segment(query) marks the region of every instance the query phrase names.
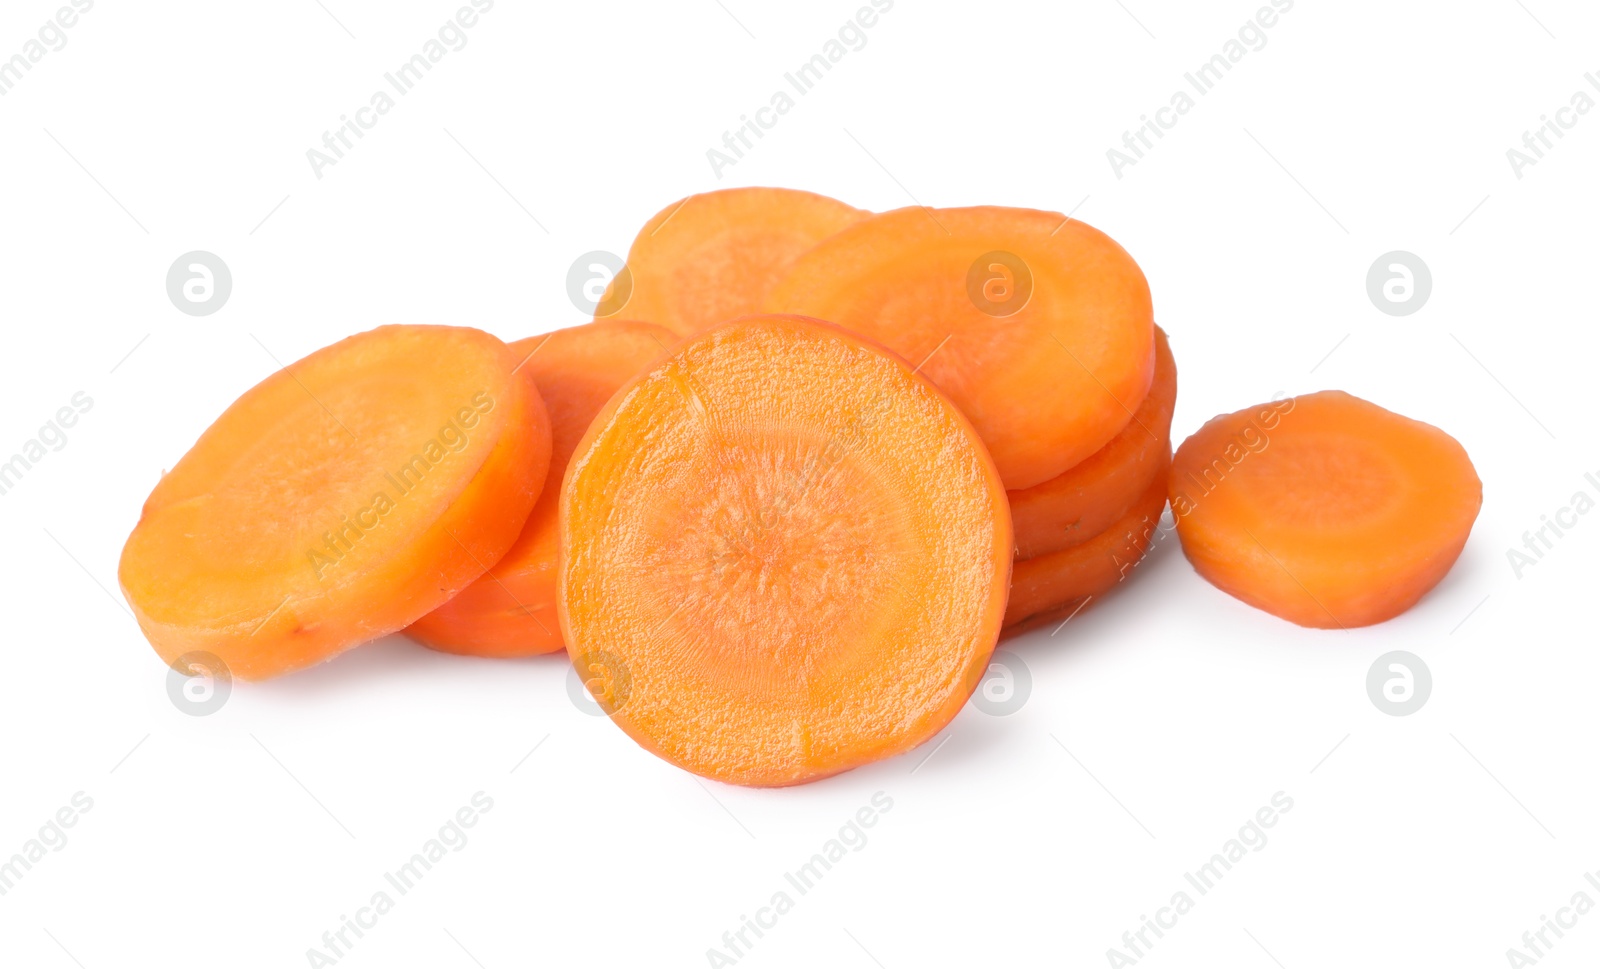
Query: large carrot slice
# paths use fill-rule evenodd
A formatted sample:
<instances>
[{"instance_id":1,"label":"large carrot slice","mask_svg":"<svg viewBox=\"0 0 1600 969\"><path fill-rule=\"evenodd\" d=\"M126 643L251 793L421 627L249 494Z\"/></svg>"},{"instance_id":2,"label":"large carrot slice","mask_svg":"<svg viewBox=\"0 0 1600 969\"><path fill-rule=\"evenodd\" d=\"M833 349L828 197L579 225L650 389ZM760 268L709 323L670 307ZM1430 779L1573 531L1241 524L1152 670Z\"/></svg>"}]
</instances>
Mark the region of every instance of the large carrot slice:
<instances>
[{"instance_id":1,"label":"large carrot slice","mask_svg":"<svg viewBox=\"0 0 1600 969\"><path fill-rule=\"evenodd\" d=\"M1171 496L1184 551L1199 573L1226 592L1254 606L1306 627L1353 627L1384 621L1406 610L1443 578L1462 550L1482 503L1482 485L1464 448L1445 432L1339 391L1323 391L1214 418L1181 445L1170 474Z\"/></svg>"},{"instance_id":2,"label":"large carrot slice","mask_svg":"<svg viewBox=\"0 0 1600 969\"><path fill-rule=\"evenodd\" d=\"M146 637L169 665L191 650L213 653L240 679L261 679L312 665L359 643L402 628L467 586L512 545L544 481L550 452L549 422L531 375L513 372L518 360L507 345L478 329L393 325L348 338L272 374L230 406L154 489L122 553L118 579Z\"/></svg>"},{"instance_id":3,"label":"large carrot slice","mask_svg":"<svg viewBox=\"0 0 1600 969\"><path fill-rule=\"evenodd\" d=\"M1157 534L1167 499L1165 474L1158 474L1124 515L1105 531L1074 547L1015 563L1004 625L1008 635L1026 630L1111 591L1134 573ZM1163 455L1161 470L1165 471L1167 455Z\"/></svg>"},{"instance_id":4,"label":"large carrot slice","mask_svg":"<svg viewBox=\"0 0 1600 969\"><path fill-rule=\"evenodd\" d=\"M800 313L826 319L878 341L907 358L955 401L981 434L1009 489L1027 489L1057 476L1101 449L1125 426L1150 387L1155 357L1152 307L1146 279L1132 259L1115 241L1085 224L1054 213L998 207L931 210L917 207L880 214L840 231L802 256L768 299L768 311Z\"/></svg>"},{"instance_id":5,"label":"large carrot slice","mask_svg":"<svg viewBox=\"0 0 1600 969\"><path fill-rule=\"evenodd\" d=\"M614 396L581 441L566 474L561 507L561 621L570 655L615 722L641 745L685 770L732 783L772 787L809 781L908 750L933 735L958 712L982 676L1001 625L1011 562L1010 518L998 473L965 417L902 359L834 326L796 317L752 317L716 327L680 345Z\"/></svg>"},{"instance_id":6,"label":"large carrot slice","mask_svg":"<svg viewBox=\"0 0 1600 969\"><path fill-rule=\"evenodd\" d=\"M828 197L808 192L777 188L734 188L690 196L663 209L641 228L627 256L627 274L614 279L596 312L653 321L683 336L732 318L760 311L772 287L785 275L797 257L823 239L871 214Z\"/></svg>"},{"instance_id":7,"label":"large carrot slice","mask_svg":"<svg viewBox=\"0 0 1600 969\"><path fill-rule=\"evenodd\" d=\"M1009 492L1018 559L1028 559L1066 549L1094 538L1114 524L1168 467L1171 452L1170 431L1178 380L1175 364L1165 333L1157 328L1157 356L1154 380L1148 394L1125 427L1107 445L1065 473L1032 488Z\"/></svg>"},{"instance_id":8,"label":"large carrot slice","mask_svg":"<svg viewBox=\"0 0 1600 969\"><path fill-rule=\"evenodd\" d=\"M411 626L407 633L432 648L459 654L498 657L528 656L563 650L556 609L558 549L557 518L561 480L574 449L605 402L631 377L678 340L663 327L633 321L601 321L523 340L510 345L524 369L531 373L548 408L552 429L552 452L548 482L515 543L490 570L461 593Z\"/></svg>"}]
</instances>

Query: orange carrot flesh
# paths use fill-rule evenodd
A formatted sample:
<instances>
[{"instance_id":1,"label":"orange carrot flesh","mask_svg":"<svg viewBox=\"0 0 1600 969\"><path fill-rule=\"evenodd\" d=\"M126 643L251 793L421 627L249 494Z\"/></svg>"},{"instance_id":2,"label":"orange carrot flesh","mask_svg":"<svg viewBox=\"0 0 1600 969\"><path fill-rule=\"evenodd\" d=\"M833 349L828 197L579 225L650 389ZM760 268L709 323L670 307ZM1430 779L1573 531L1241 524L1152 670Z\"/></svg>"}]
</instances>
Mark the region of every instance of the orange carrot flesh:
<instances>
[{"instance_id":1,"label":"orange carrot flesh","mask_svg":"<svg viewBox=\"0 0 1600 969\"><path fill-rule=\"evenodd\" d=\"M521 368L531 373L548 410L552 431L552 451L547 482L515 543L490 570L461 593L409 627L406 633L429 647L451 653L491 657L515 657L557 652L564 648L556 612L560 484L571 455L596 414L623 384L677 341L677 337L663 327L632 321L602 321L530 338L510 344Z\"/></svg>"},{"instance_id":2,"label":"orange carrot flesh","mask_svg":"<svg viewBox=\"0 0 1600 969\"><path fill-rule=\"evenodd\" d=\"M550 424L531 375L512 372L517 361L507 345L482 331L452 327L390 326L348 338L272 374L230 406L154 489L123 551L118 574L125 595L146 637L169 665L189 651L212 652L238 679L261 679L313 665L349 647L402 628L464 588L505 552L519 532L544 482L550 454Z\"/></svg>"},{"instance_id":3,"label":"orange carrot flesh","mask_svg":"<svg viewBox=\"0 0 1600 969\"><path fill-rule=\"evenodd\" d=\"M1350 628L1384 621L1406 610L1439 582L1460 555L1482 503L1482 485L1464 448L1445 432L1339 391L1323 391L1216 417L1182 444L1168 482L1184 552L1202 576L1240 600L1303 626Z\"/></svg>"},{"instance_id":4,"label":"orange carrot flesh","mask_svg":"<svg viewBox=\"0 0 1600 969\"><path fill-rule=\"evenodd\" d=\"M1008 635L1022 631L1022 623L1033 629L1039 619L1053 619L1066 609L1072 609L1105 595L1132 576L1158 532L1167 499L1165 474L1156 474L1143 493L1118 521L1091 540L1064 550L1015 563L1005 622ZM1164 454L1161 470L1167 465Z\"/></svg>"},{"instance_id":5,"label":"orange carrot flesh","mask_svg":"<svg viewBox=\"0 0 1600 969\"><path fill-rule=\"evenodd\" d=\"M1116 522L1166 469L1171 455L1170 430L1177 390L1176 366L1165 334L1158 327L1156 369L1150 391L1123 430L1104 447L1063 474L1034 487L1009 493L1018 559L1027 559L1060 551L1093 539Z\"/></svg>"},{"instance_id":6,"label":"orange carrot flesh","mask_svg":"<svg viewBox=\"0 0 1600 969\"><path fill-rule=\"evenodd\" d=\"M685 341L618 392L596 418L568 466L561 501L560 617L570 656L615 723L646 749L700 776L751 786L795 785L903 752L932 737L959 711L983 674L1001 626L1012 557L1009 514L999 476L971 426L955 406L900 358L832 325L797 317L771 316L736 320Z\"/></svg>"},{"instance_id":7,"label":"orange carrot flesh","mask_svg":"<svg viewBox=\"0 0 1600 969\"><path fill-rule=\"evenodd\" d=\"M684 336L735 317L760 312L770 291L799 255L827 237L871 214L831 198L808 192L776 188L736 188L690 196L663 209L640 230L627 257L627 274L612 282L596 313L650 320Z\"/></svg>"},{"instance_id":8,"label":"orange carrot flesh","mask_svg":"<svg viewBox=\"0 0 1600 969\"><path fill-rule=\"evenodd\" d=\"M800 313L828 320L879 342L903 356L951 398L976 427L1010 489L1026 489L1050 480L1090 457L1120 432L1151 386L1155 358L1154 325L1148 283L1131 257L1104 233L1055 213L996 207L932 210L915 207L877 215L838 232L799 258L768 299L767 311Z\"/></svg>"}]
</instances>

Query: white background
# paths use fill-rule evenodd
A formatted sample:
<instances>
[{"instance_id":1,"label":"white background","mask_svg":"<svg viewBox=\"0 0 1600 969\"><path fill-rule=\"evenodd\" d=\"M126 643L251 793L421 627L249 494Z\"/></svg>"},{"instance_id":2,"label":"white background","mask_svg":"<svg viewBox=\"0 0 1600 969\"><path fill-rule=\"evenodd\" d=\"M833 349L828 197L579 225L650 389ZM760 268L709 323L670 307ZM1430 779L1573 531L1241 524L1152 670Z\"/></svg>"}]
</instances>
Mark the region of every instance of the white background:
<instances>
[{"instance_id":1,"label":"white background","mask_svg":"<svg viewBox=\"0 0 1600 969\"><path fill-rule=\"evenodd\" d=\"M1579 890L1599 863L1593 610L1600 514L1589 515L1518 579L1505 554L1600 472L1594 428L1597 110L1518 179L1505 153L1600 71L1600 10L1575 0L1303 1L1139 163L1116 177L1105 154L1255 14L1256 2L896 3L822 82L719 181L705 154L851 18L858 4L695 0L630 4L499 3L340 163L315 177L305 154L453 16L446 2L100 3L0 101L1 453L10 455L79 390L94 407L0 502L7 637L0 664L0 858L20 849L79 790L94 800L69 837L0 899L0 961L21 967L296 966L479 790L494 800L464 849L447 857L338 963L351 966L698 966L879 790L893 810L737 964L755 966L1097 965L1279 790L1294 809L1141 960L1151 966L1495 966ZM388 322L473 324L510 339L582 322L563 281L579 253L625 249L644 219L684 194L741 184L807 187L867 208L999 203L1069 211L1114 235L1142 262L1180 365L1176 434L1271 395L1338 387L1445 428L1463 441L1484 479L1485 507L1460 563L1439 588L1398 620L1351 632L1304 630L1243 606L1199 580L1172 541L1160 544L1135 583L1066 625L1010 644L1032 672L1033 694L1013 717L967 710L934 742L904 757L799 789L758 792L702 782L655 759L567 700L562 660L495 662L442 657L395 637L274 683L238 685L222 711L201 719L180 713L115 587L115 561L147 492L227 402L278 367L342 336ZM178 314L163 290L168 266L190 249L216 252L235 276L230 302L204 319ZM1393 648L1423 656L1435 679L1431 700L1412 717L1388 717L1366 695L1367 667ZM1364 290L1369 265L1398 248L1432 267L1432 299L1407 318L1378 313ZM21 51L57 4L12 0L0 12L0 58ZM1580 918L1541 966L1586 966L1600 956L1600 910Z\"/></svg>"}]
</instances>

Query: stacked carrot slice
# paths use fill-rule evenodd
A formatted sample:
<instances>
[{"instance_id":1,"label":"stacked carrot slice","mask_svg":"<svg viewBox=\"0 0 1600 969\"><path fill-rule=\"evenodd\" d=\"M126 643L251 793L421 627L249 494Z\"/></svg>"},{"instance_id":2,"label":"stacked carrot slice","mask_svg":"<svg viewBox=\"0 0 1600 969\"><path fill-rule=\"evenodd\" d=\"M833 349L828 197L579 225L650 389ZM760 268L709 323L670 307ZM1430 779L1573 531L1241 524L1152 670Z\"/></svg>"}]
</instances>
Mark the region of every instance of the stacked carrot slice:
<instances>
[{"instance_id":1,"label":"stacked carrot slice","mask_svg":"<svg viewBox=\"0 0 1600 969\"><path fill-rule=\"evenodd\" d=\"M1437 583L1461 553L1483 498L1466 452L1444 432L1336 391L1290 398L1214 419L1172 453L1178 367L1138 263L1108 235L1059 213L994 206L866 212L821 195L784 189L728 189L669 204L643 227L591 323L510 343L464 327L384 326L313 353L244 393L155 487L124 550L118 576L141 629L166 663L185 671L199 653L245 680L288 673L395 630L440 651L498 659L564 652L612 720L645 749L698 775L756 787L803 783L912 749L948 724L975 689L1000 638L1068 619L1137 576L1171 502L1182 547L1201 575L1240 600L1303 625L1354 627L1399 615Z\"/></svg>"}]
</instances>

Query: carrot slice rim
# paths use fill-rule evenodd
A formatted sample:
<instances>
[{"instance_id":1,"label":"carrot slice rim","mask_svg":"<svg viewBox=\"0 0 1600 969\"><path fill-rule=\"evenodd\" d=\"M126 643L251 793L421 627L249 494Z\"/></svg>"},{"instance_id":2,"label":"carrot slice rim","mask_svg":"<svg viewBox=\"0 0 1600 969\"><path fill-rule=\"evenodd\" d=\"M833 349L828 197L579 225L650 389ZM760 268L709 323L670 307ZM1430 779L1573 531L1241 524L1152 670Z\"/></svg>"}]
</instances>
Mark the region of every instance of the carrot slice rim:
<instances>
[{"instance_id":1,"label":"carrot slice rim","mask_svg":"<svg viewBox=\"0 0 1600 969\"><path fill-rule=\"evenodd\" d=\"M1170 431L1177 393L1177 370L1166 335L1158 326L1156 371L1150 390L1127 425L1107 445L1060 476L1028 489L1009 492L1018 559L1032 558L1069 548L1090 540L1114 524L1167 468L1171 457Z\"/></svg>"},{"instance_id":2,"label":"carrot slice rim","mask_svg":"<svg viewBox=\"0 0 1600 969\"><path fill-rule=\"evenodd\" d=\"M1028 629L1094 599L1101 598L1131 578L1160 532L1163 513L1167 503L1166 474L1157 474L1137 500L1116 523L1088 541L1063 550L1015 563L1005 622L1009 634L1025 623Z\"/></svg>"}]
</instances>

